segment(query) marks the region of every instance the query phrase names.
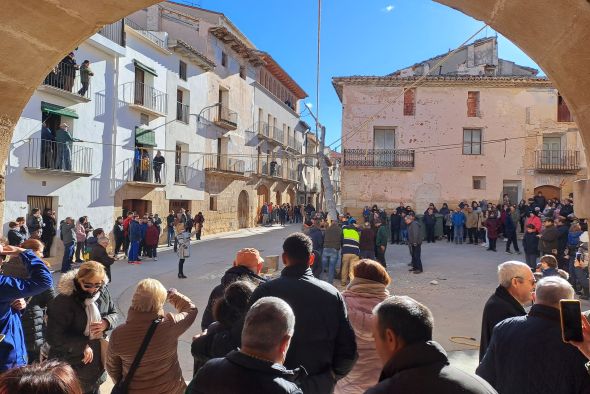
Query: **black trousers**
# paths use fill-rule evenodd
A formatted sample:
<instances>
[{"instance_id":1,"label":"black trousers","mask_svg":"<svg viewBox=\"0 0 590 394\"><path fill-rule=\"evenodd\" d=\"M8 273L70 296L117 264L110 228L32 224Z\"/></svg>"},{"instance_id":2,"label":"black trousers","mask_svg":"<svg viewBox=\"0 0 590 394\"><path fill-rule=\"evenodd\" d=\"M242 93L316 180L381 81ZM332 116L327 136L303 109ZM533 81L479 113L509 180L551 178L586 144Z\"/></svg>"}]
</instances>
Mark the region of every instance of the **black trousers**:
<instances>
[{"instance_id":1,"label":"black trousers","mask_svg":"<svg viewBox=\"0 0 590 394\"><path fill-rule=\"evenodd\" d=\"M180 275L184 275L183 270L183 268L185 260L186 259L183 258L179 259L178 268L178 274Z\"/></svg>"},{"instance_id":2,"label":"black trousers","mask_svg":"<svg viewBox=\"0 0 590 394\"><path fill-rule=\"evenodd\" d=\"M386 263L385 256L386 246L382 248L383 247L377 246L376 249L376 260L384 266L382 267L386 267Z\"/></svg>"},{"instance_id":3,"label":"black trousers","mask_svg":"<svg viewBox=\"0 0 590 394\"><path fill-rule=\"evenodd\" d=\"M125 256L129 255L128 254L130 243L130 241L128 235L124 237L123 245L124 251Z\"/></svg>"},{"instance_id":4,"label":"black trousers","mask_svg":"<svg viewBox=\"0 0 590 394\"><path fill-rule=\"evenodd\" d=\"M516 252L519 252L519 249L517 240L516 229L515 229L511 231L505 231L504 235L505 235L507 239L506 246L506 251L510 251L510 245L512 244L513 245Z\"/></svg>"},{"instance_id":5,"label":"black trousers","mask_svg":"<svg viewBox=\"0 0 590 394\"><path fill-rule=\"evenodd\" d=\"M115 242L114 255L117 255L120 251L124 243L124 238L117 238L119 239L115 239Z\"/></svg>"},{"instance_id":6,"label":"black trousers","mask_svg":"<svg viewBox=\"0 0 590 394\"><path fill-rule=\"evenodd\" d=\"M477 228L468 228L469 243L477 243L478 241L478 239Z\"/></svg>"},{"instance_id":7,"label":"black trousers","mask_svg":"<svg viewBox=\"0 0 590 394\"><path fill-rule=\"evenodd\" d=\"M391 227L391 243L394 244L394 243L399 244L400 242L400 231L399 227Z\"/></svg>"},{"instance_id":8,"label":"black trousers","mask_svg":"<svg viewBox=\"0 0 590 394\"><path fill-rule=\"evenodd\" d=\"M421 244L417 244L415 245L410 245L411 254L412 258L412 267L416 270L422 271L423 269L422 263L421 260Z\"/></svg>"},{"instance_id":9,"label":"black trousers","mask_svg":"<svg viewBox=\"0 0 590 394\"><path fill-rule=\"evenodd\" d=\"M433 243L435 242L434 231L435 233L435 228L434 224L430 225L426 225L426 239L428 243Z\"/></svg>"},{"instance_id":10,"label":"black trousers","mask_svg":"<svg viewBox=\"0 0 590 394\"><path fill-rule=\"evenodd\" d=\"M497 239L493 239L489 238L489 249L495 251L496 251L496 243Z\"/></svg>"}]
</instances>

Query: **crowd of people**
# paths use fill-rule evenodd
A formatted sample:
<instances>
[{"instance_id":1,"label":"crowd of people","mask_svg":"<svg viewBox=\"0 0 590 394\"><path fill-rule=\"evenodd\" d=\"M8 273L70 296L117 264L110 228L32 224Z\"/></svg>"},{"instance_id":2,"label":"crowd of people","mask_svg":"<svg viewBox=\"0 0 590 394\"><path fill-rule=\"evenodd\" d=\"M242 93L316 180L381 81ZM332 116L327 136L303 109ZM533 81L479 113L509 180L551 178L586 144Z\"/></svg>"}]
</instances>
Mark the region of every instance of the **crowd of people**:
<instances>
[{"instance_id":1,"label":"crowd of people","mask_svg":"<svg viewBox=\"0 0 590 394\"><path fill-rule=\"evenodd\" d=\"M286 224L301 223L312 218L316 212L316 210L313 205L309 204L305 205L301 204L297 205L291 205L290 203L274 204L271 202L262 204L260 208L258 222L265 226L271 226L274 224L278 224L284 227Z\"/></svg>"}]
</instances>

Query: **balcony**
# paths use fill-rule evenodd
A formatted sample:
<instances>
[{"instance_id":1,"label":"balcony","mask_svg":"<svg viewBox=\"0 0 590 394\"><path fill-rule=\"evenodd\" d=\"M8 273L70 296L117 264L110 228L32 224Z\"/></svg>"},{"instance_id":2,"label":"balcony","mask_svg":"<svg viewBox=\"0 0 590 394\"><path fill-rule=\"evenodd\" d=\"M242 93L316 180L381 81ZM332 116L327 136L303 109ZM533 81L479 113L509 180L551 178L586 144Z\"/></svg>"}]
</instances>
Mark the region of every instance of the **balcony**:
<instances>
[{"instance_id":1,"label":"balcony","mask_svg":"<svg viewBox=\"0 0 590 394\"><path fill-rule=\"evenodd\" d=\"M166 180L166 166L164 162L155 168L153 161L149 156L145 156L139 160L136 159L124 162L125 167L124 170L124 174L126 174L126 183L133 186L148 188L155 188L163 186L162 180Z\"/></svg>"},{"instance_id":2,"label":"balcony","mask_svg":"<svg viewBox=\"0 0 590 394\"><path fill-rule=\"evenodd\" d=\"M177 102L176 111L176 120L177 120L186 124L190 123L189 122L189 116L190 110L189 105L184 104L180 102Z\"/></svg>"},{"instance_id":3,"label":"balcony","mask_svg":"<svg viewBox=\"0 0 590 394\"><path fill-rule=\"evenodd\" d=\"M91 76L86 76L83 83L78 64L75 66L61 62L46 76L38 90L47 92L71 101L77 103L89 102L91 99Z\"/></svg>"},{"instance_id":4,"label":"balcony","mask_svg":"<svg viewBox=\"0 0 590 394\"><path fill-rule=\"evenodd\" d=\"M343 154L343 166L349 168L367 168L388 169L411 170L415 168L415 151L406 149L344 149Z\"/></svg>"},{"instance_id":5,"label":"balcony","mask_svg":"<svg viewBox=\"0 0 590 394\"><path fill-rule=\"evenodd\" d=\"M187 183L187 176L188 166L181 165L176 163L175 168L175 184L180 185L186 185Z\"/></svg>"},{"instance_id":6,"label":"balcony","mask_svg":"<svg viewBox=\"0 0 590 394\"><path fill-rule=\"evenodd\" d=\"M108 25L103 26L97 33L125 48L125 33L124 29L125 23L123 19Z\"/></svg>"},{"instance_id":7,"label":"balcony","mask_svg":"<svg viewBox=\"0 0 590 394\"><path fill-rule=\"evenodd\" d=\"M212 154L206 154L203 159L204 161L204 169L207 174L215 175L219 175L232 178L244 178L249 176L248 172L252 171L254 161L252 156L244 155Z\"/></svg>"},{"instance_id":8,"label":"balcony","mask_svg":"<svg viewBox=\"0 0 590 394\"><path fill-rule=\"evenodd\" d=\"M237 112L235 112L224 106L218 106L218 110L214 120L215 124L220 127L227 130L236 130L238 122L238 116Z\"/></svg>"},{"instance_id":9,"label":"balcony","mask_svg":"<svg viewBox=\"0 0 590 394\"><path fill-rule=\"evenodd\" d=\"M129 82L121 85L121 94L122 100L128 104L130 108L131 108L157 116L164 116L167 112L167 93L160 91L149 85L139 82Z\"/></svg>"},{"instance_id":10,"label":"balcony","mask_svg":"<svg viewBox=\"0 0 590 394\"><path fill-rule=\"evenodd\" d=\"M580 151L574 150L537 150L535 153L535 168L537 172L550 173L563 173L574 174L581 170L580 159Z\"/></svg>"},{"instance_id":11,"label":"balcony","mask_svg":"<svg viewBox=\"0 0 590 394\"><path fill-rule=\"evenodd\" d=\"M145 29L136 23L129 19L125 19L125 24L128 28L127 31L137 34L138 36L147 41L152 45L165 52L169 53L167 42L163 39L159 37L153 32Z\"/></svg>"},{"instance_id":12,"label":"balcony","mask_svg":"<svg viewBox=\"0 0 590 394\"><path fill-rule=\"evenodd\" d=\"M254 126L254 130L256 130L259 138L264 139L276 145L284 145L284 132L280 129L269 124L265 122L257 122Z\"/></svg>"},{"instance_id":13,"label":"balcony","mask_svg":"<svg viewBox=\"0 0 590 394\"><path fill-rule=\"evenodd\" d=\"M61 176L84 177L88 177L92 175L92 157L93 149L89 147L83 146L78 143L59 143L54 141L37 139L30 139L24 143L27 147L27 154L26 165L23 170L31 173L52 174Z\"/></svg>"},{"instance_id":14,"label":"balcony","mask_svg":"<svg viewBox=\"0 0 590 394\"><path fill-rule=\"evenodd\" d=\"M296 140L294 136L292 137L290 137L288 141L287 149L295 153L300 154L302 153L302 142Z\"/></svg>"}]
</instances>

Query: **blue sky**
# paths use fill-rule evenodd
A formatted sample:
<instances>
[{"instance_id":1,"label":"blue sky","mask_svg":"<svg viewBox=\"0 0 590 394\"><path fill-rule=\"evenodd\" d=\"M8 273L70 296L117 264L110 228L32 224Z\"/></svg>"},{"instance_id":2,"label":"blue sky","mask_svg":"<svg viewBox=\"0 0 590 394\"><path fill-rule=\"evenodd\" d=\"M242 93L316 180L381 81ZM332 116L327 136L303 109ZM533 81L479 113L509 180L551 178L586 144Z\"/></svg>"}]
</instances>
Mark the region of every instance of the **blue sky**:
<instances>
[{"instance_id":1,"label":"blue sky","mask_svg":"<svg viewBox=\"0 0 590 394\"><path fill-rule=\"evenodd\" d=\"M363 1L341 0L323 0L322 17L320 94L319 111L320 121L327 127L327 144L337 140L341 133L341 106L330 80L335 76L362 75L383 75L455 48L480 28L483 23L452 9L429 0L404 0L390 1L368 0ZM259 48L270 53L310 96L306 101L312 103L314 112L316 108L316 68L317 0L286 1L276 0L241 1L237 0L202 0L191 2L196 5L223 13ZM499 35L499 56L522 65L538 68L519 48L503 37ZM488 27L477 38L494 35L494 31ZM305 119L311 126L314 120L308 116Z\"/></svg>"}]
</instances>

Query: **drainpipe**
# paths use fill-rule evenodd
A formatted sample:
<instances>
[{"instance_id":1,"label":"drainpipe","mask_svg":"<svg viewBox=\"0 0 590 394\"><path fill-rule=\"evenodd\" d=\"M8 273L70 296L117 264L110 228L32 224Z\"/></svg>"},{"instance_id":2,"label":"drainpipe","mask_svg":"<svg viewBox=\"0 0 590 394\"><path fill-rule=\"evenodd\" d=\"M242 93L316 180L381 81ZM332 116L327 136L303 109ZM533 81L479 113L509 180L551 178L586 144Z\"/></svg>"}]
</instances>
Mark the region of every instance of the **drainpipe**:
<instances>
[{"instance_id":1,"label":"drainpipe","mask_svg":"<svg viewBox=\"0 0 590 394\"><path fill-rule=\"evenodd\" d=\"M116 167L117 133L118 128L117 115L118 94L119 76L119 56L117 55L115 56L114 79L114 91L112 105L113 121L111 142L112 144L111 149L111 197L115 198L114 197L116 192L115 188L116 186Z\"/></svg>"}]
</instances>

